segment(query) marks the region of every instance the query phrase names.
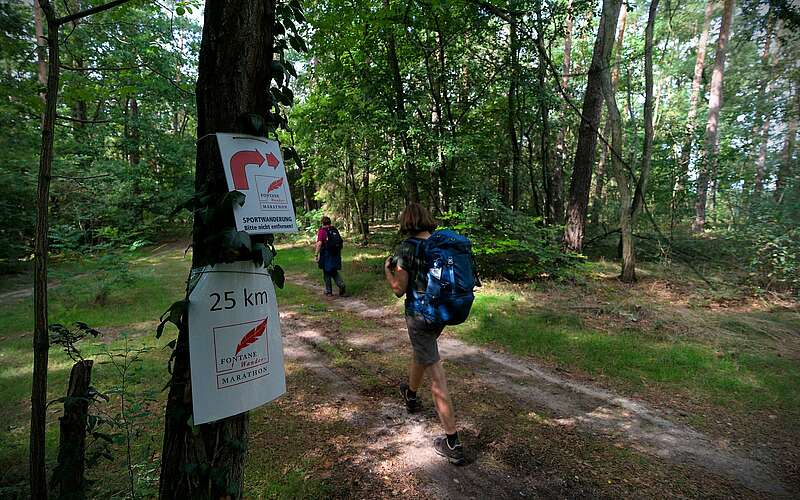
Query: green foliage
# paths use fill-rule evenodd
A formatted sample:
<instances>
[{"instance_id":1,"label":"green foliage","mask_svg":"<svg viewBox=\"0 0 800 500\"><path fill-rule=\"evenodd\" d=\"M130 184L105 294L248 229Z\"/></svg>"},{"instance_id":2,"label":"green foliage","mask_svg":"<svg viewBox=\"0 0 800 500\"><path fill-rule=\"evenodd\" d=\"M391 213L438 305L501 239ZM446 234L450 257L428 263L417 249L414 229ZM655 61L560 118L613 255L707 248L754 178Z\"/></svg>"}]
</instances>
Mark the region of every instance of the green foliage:
<instances>
[{"instance_id":1,"label":"green foliage","mask_svg":"<svg viewBox=\"0 0 800 500\"><path fill-rule=\"evenodd\" d=\"M758 213L747 226L731 232L729 238L734 240L739 252L744 251L747 258L747 267L751 283L768 290L788 290L800 296L800 222L797 218L797 206L776 207L770 203L762 203L757 207Z\"/></svg>"},{"instance_id":2,"label":"green foliage","mask_svg":"<svg viewBox=\"0 0 800 500\"><path fill-rule=\"evenodd\" d=\"M147 424L159 416L151 410L152 403L156 402L157 389L143 377L143 356L150 351L150 347L145 345L133 347L127 335L123 333L121 346L116 348L107 348L100 354L100 364L107 364L112 368L115 375L114 384L104 391L108 399L108 404L98 421L97 429L92 434L99 447L101 456L108 459L113 458L113 454L123 457L123 462L127 476L127 495L131 498L147 498L157 495L159 461L153 457L160 444L146 429Z\"/></svg>"},{"instance_id":3,"label":"green foliage","mask_svg":"<svg viewBox=\"0 0 800 500\"><path fill-rule=\"evenodd\" d=\"M490 278L502 277L513 281L517 281L565 276L582 260L581 256L563 252L560 243L561 228L557 226L543 227L541 218L528 216L512 211L500 202L493 192L481 191L478 196L466 203L463 211L443 214L440 218L442 224L466 235L473 241L473 248L480 276Z\"/></svg>"},{"instance_id":4,"label":"green foliage","mask_svg":"<svg viewBox=\"0 0 800 500\"><path fill-rule=\"evenodd\" d=\"M61 88L57 114L62 117L56 123L50 208L51 240L54 252L82 251L129 245L138 241L154 241L165 232L175 233L175 227L185 226L186 220L169 215L176 199L185 198L192 190L194 100L187 82L193 80L201 28L188 18L175 18L156 4L136 2L92 16L90 22L80 22L61 39ZM0 145L4 153L0 163L0 272L18 269L31 254L35 209L33 203L36 185L42 106L31 3L5 2L0 5L0 56L4 69L0 75L0 93L9 97L0 103ZM198 4L188 0L177 5L189 11ZM56 4L57 14L63 14L63 4Z\"/></svg>"},{"instance_id":5,"label":"green foliage","mask_svg":"<svg viewBox=\"0 0 800 500\"><path fill-rule=\"evenodd\" d=\"M769 230L757 235L754 240L756 247L755 255L750 262L750 266L754 273L757 283L767 289L776 289L787 288L796 293L800 293L800 228L796 227L784 232Z\"/></svg>"},{"instance_id":6,"label":"green foliage","mask_svg":"<svg viewBox=\"0 0 800 500\"><path fill-rule=\"evenodd\" d=\"M298 229L303 232L306 236L315 238L318 230L321 226L321 220L324 214L324 209L317 209L306 211L298 209L296 214Z\"/></svg>"},{"instance_id":7,"label":"green foliage","mask_svg":"<svg viewBox=\"0 0 800 500\"><path fill-rule=\"evenodd\" d=\"M96 337L101 334L99 331L90 327L86 323L80 322L75 322L75 327L71 329L60 324L56 323L48 325L48 331L51 345L61 346L64 351L72 360L76 362L83 359L79 349L77 348L76 344L88 336Z\"/></svg>"}]
</instances>

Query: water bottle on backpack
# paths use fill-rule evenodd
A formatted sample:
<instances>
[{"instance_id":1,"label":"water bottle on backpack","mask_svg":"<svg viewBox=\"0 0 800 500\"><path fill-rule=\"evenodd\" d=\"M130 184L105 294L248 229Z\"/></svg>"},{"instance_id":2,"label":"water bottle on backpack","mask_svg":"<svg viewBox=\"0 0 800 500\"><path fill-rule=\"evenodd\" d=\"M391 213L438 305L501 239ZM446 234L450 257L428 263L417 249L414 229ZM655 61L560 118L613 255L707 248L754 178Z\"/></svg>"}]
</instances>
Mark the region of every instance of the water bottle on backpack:
<instances>
[{"instance_id":1,"label":"water bottle on backpack","mask_svg":"<svg viewBox=\"0 0 800 500\"><path fill-rule=\"evenodd\" d=\"M471 249L471 243L469 239L450 230L439 230L432 233L430 237L424 240L411 240L416 246L417 257L427 268L427 286L424 292L412 288L413 309L424 316L429 322L450 325L462 324L467 318L474 300L473 288L480 285L476 275L474 258Z\"/></svg>"}]
</instances>

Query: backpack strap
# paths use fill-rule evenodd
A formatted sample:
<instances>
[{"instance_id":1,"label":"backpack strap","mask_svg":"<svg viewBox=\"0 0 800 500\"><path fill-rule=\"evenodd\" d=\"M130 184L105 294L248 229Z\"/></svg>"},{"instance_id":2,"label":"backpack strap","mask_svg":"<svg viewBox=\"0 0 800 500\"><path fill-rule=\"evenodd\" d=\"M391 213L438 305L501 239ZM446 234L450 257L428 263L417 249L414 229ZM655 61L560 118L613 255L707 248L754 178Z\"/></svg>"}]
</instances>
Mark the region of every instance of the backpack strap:
<instances>
[{"instance_id":1,"label":"backpack strap","mask_svg":"<svg viewBox=\"0 0 800 500\"><path fill-rule=\"evenodd\" d=\"M423 248L424 240L420 238L410 237L406 241L415 246L415 251L414 255L418 263L422 260L423 256Z\"/></svg>"},{"instance_id":2,"label":"backpack strap","mask_svg":"<svg viewBox=\"0 0 800 500\"><path fill-rule=\"evenodd\" d=\"M417 266L423 265L425 257L424 254L424 246L425 240L414 237L409 237L404 241L414 246L414 252L415 262ZM410 290L415 297L420 292L416 290L416 275L422 270L418 269L411 269L407 270L409 274L408 290Z\"/></svg>"}]
</instances>

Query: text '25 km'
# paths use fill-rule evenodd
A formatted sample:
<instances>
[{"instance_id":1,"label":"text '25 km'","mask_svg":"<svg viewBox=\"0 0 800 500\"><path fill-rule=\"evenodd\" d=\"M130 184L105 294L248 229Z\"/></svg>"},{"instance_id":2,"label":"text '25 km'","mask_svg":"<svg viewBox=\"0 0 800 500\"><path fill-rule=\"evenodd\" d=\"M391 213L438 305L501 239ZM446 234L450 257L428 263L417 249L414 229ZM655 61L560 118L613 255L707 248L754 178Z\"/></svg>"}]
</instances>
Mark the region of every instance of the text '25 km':
<instances>
[{"instance_id":1,"label":"text '25 km'","mask_svg":"<svg viewBox=\"0 0 800 500\"><path fill-rule=\"evenodd\" d=\"M236 298L236 291L226 291L219 293L210 293L208 297L214 301L209 310L214 311L229 310L235 308L237 304ZM265 305L268 301L268 295L266 290L254 291L249 292L246 288L241 291L242 301L246 307Z\"/></svg>"}]
</instances>

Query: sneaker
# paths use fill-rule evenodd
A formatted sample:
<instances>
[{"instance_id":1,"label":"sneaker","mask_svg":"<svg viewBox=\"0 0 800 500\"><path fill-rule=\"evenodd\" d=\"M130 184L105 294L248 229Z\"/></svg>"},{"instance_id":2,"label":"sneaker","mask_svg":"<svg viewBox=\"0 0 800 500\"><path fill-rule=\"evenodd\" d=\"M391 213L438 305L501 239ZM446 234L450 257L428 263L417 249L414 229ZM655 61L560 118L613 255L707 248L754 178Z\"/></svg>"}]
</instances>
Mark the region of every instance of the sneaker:
<instances>
[{"instance_id":1,"label":"sneaker","mask_svg":"<svg viewBox=\"0 0 800 500\"><path fill-rule=\"evenodd\" d=\"M463 465L466 461L463 445L459 442L453 447L450 446L446 437L439 437L434 440L434 449L437 454L448 459L451 464L458 465Z\"/></svg>"},{"instance_id":2,"label":"sneaker","mask_svg":"<svg viewBox=\"0 0 800 500\"><path fill-rule=\"evenodd\" d=\"M421 404L416 396L414 397L409 397L408 392L410 387L404 383L400 385L400 391L404 402L408 412L411 413L415 413L421 409Z\"/></svg>"},{"instance_id":3,"label":"sneaker","mask_svg":"<svg viewBox=\"0 0 800 500\"><path fill-rule=\"evenodd\" d=\"M332 292L327 291L323 294L326 296L332 296Z\"/></svg>"}]
</instances>

